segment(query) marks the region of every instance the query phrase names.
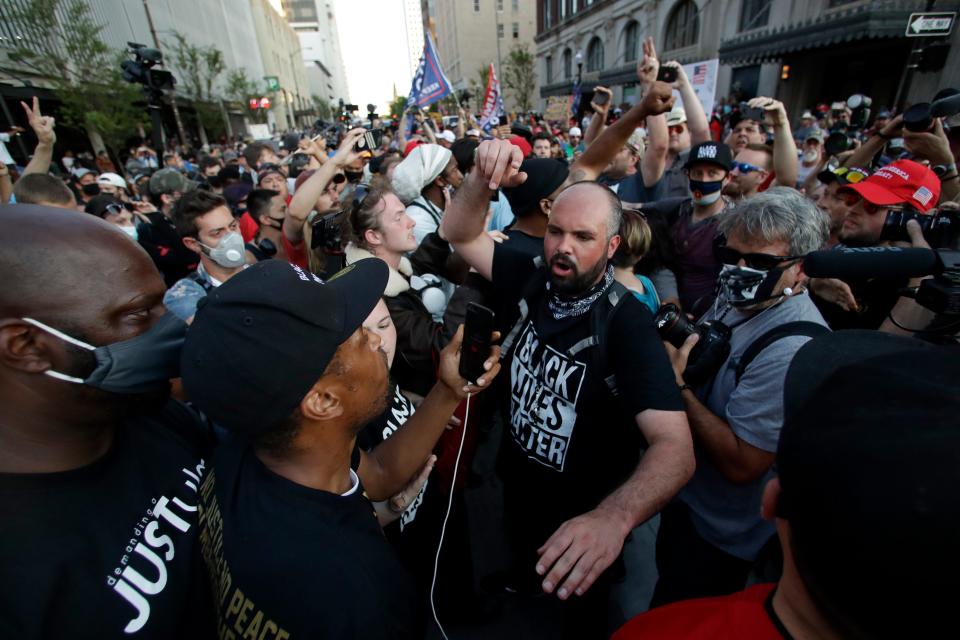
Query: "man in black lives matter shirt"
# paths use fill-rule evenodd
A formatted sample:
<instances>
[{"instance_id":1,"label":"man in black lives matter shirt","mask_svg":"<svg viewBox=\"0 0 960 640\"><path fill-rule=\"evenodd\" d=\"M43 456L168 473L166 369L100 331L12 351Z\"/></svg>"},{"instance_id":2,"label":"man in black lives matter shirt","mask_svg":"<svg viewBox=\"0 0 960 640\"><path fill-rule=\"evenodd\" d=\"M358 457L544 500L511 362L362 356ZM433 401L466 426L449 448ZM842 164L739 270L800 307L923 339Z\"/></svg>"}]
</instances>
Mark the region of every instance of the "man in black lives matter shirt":
<instances>
[{"instance_id":1,"label":"man in black lives matter shirt","mask_svg":"<svg viewBox=\"0 0 960 640\"><path fill-rule=\"evenodd\" d=\"M0 524L0 638L208 638L213 632L210 597L197 552L197 492L205 469L206 431L193 412L169 398L169 379L175 377L185 324L163 312L164 282L145 252L106 222L66 210L30 205L6 206L0 219L0 271L7 276L0 292L0 500L4 511Z\"/></svg>"},{"instance_id":2,"label":"man in black lives matter shirt","mask_svg":"<svg viewBox=\"0 0 960 640\"><path fill-rule=\"evenodd\" d=\"M182 379L187 394L214 422L232 432L233 437L218 448L200 494L201 552L210 572L221 638L265 637L386 638L419 638L424 603L385 538L365 491L378 501L393 495L418 472L461 398L482 388L467 385L457 374L461 334L443 351L440 381L398 431L370 453L362 452L356 472L351 464L357 433L386 409L388 401L388 368L378 335L361 326L382 295L388 279L387 265L377 258L356 262L326 282L292 264L270 259L252 266L206 296L195 317L183 348ZM382 450L400 483L378 481L374 457ZM499 370L495 350L483 380L488 384ZM282 362L282 385L276 384L278 372L262 363ZM434 425L433 429L411 428L413 423Z\"/></svg>"},{"instance_id":3,"label":"man in black lives matter shirt","mask_svg":"<svg viewBox=\"0 0 960 640\"><path fill-rule=\"evenodd\" d=\"M692 442L675 382L648 309L628 294L611 317L606 342L609 371L598 371L590 349L577 353L576 345L593 334L590 317L595 307L606 303L614 280L608 263L619 243L620 201L608 188L591 182L575 183L560 194L554 203L543 244L549 272L483 233L483 217L492 189L522 184L521 157L507 144L491 140L480 145L475 168L459 189L445 217L445 232L459 254L504 296L515 300L527 295L528 281L539 278L541 283L528 303L528 317L503 344L510 371L510 398L501 457L506 526L516 550L520 581L543 576L542 589L567 602L560 609L565 637L606 637L607 593L614 564L631 529L653 516L688 481L693 469ZM669 108L669 89L657 86L645 104ZM617 396L604 383L609 374L616 375Z\"/></svg>"}]
</instances>

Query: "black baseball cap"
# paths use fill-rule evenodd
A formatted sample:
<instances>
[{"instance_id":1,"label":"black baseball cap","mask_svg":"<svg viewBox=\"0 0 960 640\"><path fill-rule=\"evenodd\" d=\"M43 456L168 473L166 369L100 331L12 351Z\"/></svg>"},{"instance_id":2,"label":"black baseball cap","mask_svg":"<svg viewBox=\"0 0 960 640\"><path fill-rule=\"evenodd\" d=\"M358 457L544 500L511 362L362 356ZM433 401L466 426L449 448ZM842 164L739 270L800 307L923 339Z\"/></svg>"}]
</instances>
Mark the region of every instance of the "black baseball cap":
<instances>
[{"instance_id":1,"label":"black baseball cap","mask_svg":"<svg viewBox=\"0 0 960 640\"><path fill-rule=\"evenodd\" d=\"M383 294L390 273L386 263L379 259L369 258L353 263L325 282L310 272L282 260L260 261L232 277L201 300L186 339L181 358L183 385L189 399L219 425L236 433L254 435L275 427L290 415L315 382L321 377L337 350L361 325Z\"/></svg>"},{"instance_id":2,"label":"black baseball cap","mask_svg":"<svg viewBox=\"0 0 960 640\"><path fill-rule=\"evenodd\" d=\"M693 146L690 150L684 169L689 169L692 165L706 163L713 164L722 168L728 172L732 169L733 163L733 155L730 147L723 143L708 141Z\"/></svg>"},{"instance_id":3,"label":"black baseball cap","mask_svg":"<svg viewBox=\"0 0 960 640\"><path fill-rule=\"evenodd\" d=\"M873 331L840 331L809 341L796 354L786 375L783 424L776 459L781 491L776 514L790 523L791 545L800 573L815 602L862 624L887 625L887 617L875 615L878 610L922 611L953 592L953 577L942 569L960 565L960 495L955 488L960 484L960 361L951 347L932 345L919 340ZM886 637L904 637L912 634L892 630ZM865 636L875 637L877 629L865 629Z\"/></svg>"},{"instance_id":4,"label":"black baseball cap","mask_svg":"<svg viewBox=\"0 0 960 640\"><path fill-rule=\"evenodd\" d=\"M564 183L569 175L569 166L561 160L550 158L528 158L521 163L520 171L527 174L527 179L521 184L515 187L503 188L503 192L516 216L526 215L537 208L541 199L546 198Z\"/></svg>"}]
</instances>

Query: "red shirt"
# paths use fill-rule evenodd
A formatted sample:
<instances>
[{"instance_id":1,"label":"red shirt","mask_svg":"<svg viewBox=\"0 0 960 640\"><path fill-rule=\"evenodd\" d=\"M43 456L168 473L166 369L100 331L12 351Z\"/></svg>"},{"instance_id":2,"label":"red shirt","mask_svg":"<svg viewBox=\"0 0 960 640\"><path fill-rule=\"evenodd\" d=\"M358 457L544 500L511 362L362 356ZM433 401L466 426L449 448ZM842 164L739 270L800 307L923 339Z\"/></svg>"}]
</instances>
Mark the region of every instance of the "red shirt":
<instances>
[{"instance_id":1,"label":"red shirt","mask_svg":"<svg viewBox=\"0 0 960 640\"><path fill-rule=\"evenodd\" d=\"M755 585L744 591L726 596L689 600L664 606L639 615L628 622L613 636L611 640L645 640L653 638L702 640L782 640L790 636L778 621L771 617L772 607L766 604L776 587L775 583Z\"/></svg>"},{"instance_id":2,"label":"red shirt","mask_svg":"<svg viewBox=\"0 0 960 640\"><path fill-rule=\"evenodd\" d=\"M306 244L304 240L294 245L287 238L283 233L282 238L283 247L288 261L289 262L303 269L308 269L308 260Z\"/></svg>"},{"instance_id":3,"label":"red shirt","mask_svg":"<svg viewBox=\"0 0 960 640\"><path fill-rule=\"evenodd\" d=\"M259 230L259 225L248 212L244 212L239 219L239 225L241 234L245 243L251 242L255 238L257 233Z\"/></svg>"}]
</instances>

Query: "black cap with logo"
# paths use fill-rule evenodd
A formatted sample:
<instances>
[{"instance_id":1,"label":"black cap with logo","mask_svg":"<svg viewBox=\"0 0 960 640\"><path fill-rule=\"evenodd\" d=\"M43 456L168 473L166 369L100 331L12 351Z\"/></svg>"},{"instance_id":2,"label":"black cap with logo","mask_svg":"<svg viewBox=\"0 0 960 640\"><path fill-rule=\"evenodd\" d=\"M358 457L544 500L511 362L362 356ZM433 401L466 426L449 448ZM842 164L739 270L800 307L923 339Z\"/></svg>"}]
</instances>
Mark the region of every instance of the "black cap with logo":
<instances>
[{"instance_id":1,"label":"black cap with logo","mask_svg":"<svg viewBox=\"0 0 960 640\"><path fill-rule=\"evenodd\" d=\"M683 167L688 170L692 165L706 163L718 166L728 172L732 169L733 163L733 155L730 147L723 143L710 141L696 144L690 149L687 161Z\"/></svg>"}]
</instances>

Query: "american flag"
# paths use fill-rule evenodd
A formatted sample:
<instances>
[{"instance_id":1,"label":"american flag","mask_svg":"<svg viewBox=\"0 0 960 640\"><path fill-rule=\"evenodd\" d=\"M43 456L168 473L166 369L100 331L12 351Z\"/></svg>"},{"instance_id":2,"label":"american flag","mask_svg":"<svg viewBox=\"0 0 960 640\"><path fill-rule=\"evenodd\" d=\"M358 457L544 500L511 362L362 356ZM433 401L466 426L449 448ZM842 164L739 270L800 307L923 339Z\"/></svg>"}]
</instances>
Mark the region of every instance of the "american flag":
<instances>
[{"instance_id":1,"label":"american flag","mask_svg":"<svg viewBox=\"0 0 960 640\"><path fill-rule=\"evenodd\" d=\"M705 83L706 79L707 67L705 64L694 65L694 70L692 81L693 84L701 84Z\"/></svg>"}]
</instances>

